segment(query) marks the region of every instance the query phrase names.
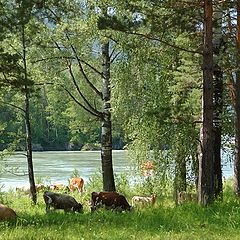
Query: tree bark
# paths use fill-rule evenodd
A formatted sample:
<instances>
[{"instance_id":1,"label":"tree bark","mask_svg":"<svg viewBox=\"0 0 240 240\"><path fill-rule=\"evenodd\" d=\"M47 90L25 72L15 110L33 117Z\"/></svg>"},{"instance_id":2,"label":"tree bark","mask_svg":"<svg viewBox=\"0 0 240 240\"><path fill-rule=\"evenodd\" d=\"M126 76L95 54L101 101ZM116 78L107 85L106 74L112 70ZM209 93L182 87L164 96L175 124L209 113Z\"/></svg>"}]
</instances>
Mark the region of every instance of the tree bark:
<instances>
[{"instance_id":1,"label":"tree bark","mask_svg":"<svg viewBox=\"0 0 240 240\"><path fill-rule=\"evenodd\" d=\"M221 154L221 145L222 125L222 119L223 103L223 73L220 68L218 70L216 65L214 72L214 155L214 198L222 198L222 175Z\"/></svg>"},{"instance_id":2,"label":"tree bark","mask_svg":"<svg viewBox=\"0 0 240 240\"><path fill-rule=\"evenodd\" d=\"M235 122L235 150L234 171L234 189L235 193L239 198L240 196L240 68L239 70L240 62L240 0L238 0L237 3L237 31L236 42L237 62L236 81L235 88L236 98L235 109L236 113Z\"/></svg>"},{"instance_id":3,"label":"tree bark","mask_svg":"<svg viewBox=\"0 0 240 240\"><path fill-rule=\"evenodd\" d=\"M111 108L110 99L111 95L110 86L110 63L109 46L109 42L102 45L103 70L103 74L102 97L103 104L102 121L102 128L101 139L102 143L101 150L102 172L103 178L103 190L106 191L115 191L115 185L113 172L112 157L112 131L111 114L110 110Z\"/></svg>"},{"instance_id":4,"label":"tree bark","mask_svg":"<svg viewBox=\"0 0 240 240\"><path fill-rule=\"evenodd\" d=\"M49 105L48 103L47 92L46 88L46 84L43 84L42 95L42 102L45 113L44 121L45 131L45 139L46 143L48 143L50 139L50 123L48 119L49 115L49 114L46 110Z\"/></svg>"},{"instance_id":5,"label":"tree bark","mask_svg":"<svg viewBox=\"0 0 240 240\"><path fill-rule=\"evenodd\" d=\"M26 146L27 156L28 168L28 172L30 187L30 192L33 203L36 204L37 200L36 190L35 185L34 174L32 156L32 141L31 126L30 122L29 103L29 96L27 91L25 94L25 119L26 137ZM25 90L28 91L27 87L26 86Z\"/></svg>"},{"instance_id":6,"label":"tree bark","mask_svg":"<svg viewBox=\"0 0 240 240\"><path fill-rule=\"evenodd\" d=\"M202 119L203 123L202 128L202 137L201 148L202 152L201 157L199 160L199 178L198 197L199 203L205 206L209 204L213 201L214 189L213 161L213 51L212 40L213 36L212 27L212 21L213 9L212 0L204 0L204 38L203 61L203 84Z\"/></svg>"},{"instance_id":7,"label":"tree bark","mask_svg":"<svg viewBox=\"0 0 240 240\"><path fill-rule=\"evenodd\" d=\"M30 187L30 192L33 203L36 204L37 200L36 190L34 178L34 174L32 156L32 137L30 120L29 101L29 96L28 77L27 70L26 53L25 34L25 27L23 24L22 29L22 40L23 54L24 74L25 86L24 84L25 100L25 118L26 138L26 146L27 156L28 168L28 172Z\"/></svg>"},{"instance_id":8,"label":"tree bark","mask_svg":"<svg viewBox=\"0 0 240 240\"><path fill-rule=\"evenodd\" d=\"M179 192L186 191L187 187L187 183L186 176L187 172L186 167L186 162L185 158L184 149L181 139L179 139L177 146L176 160L175 167L175 202L177 206L179 202L178 195Z\"/></svg>"},{"instance_id":9,"label":"tree bark","mask_svg":"<svg viewBox=\"0 0 240 240\"><path fill-rule=\"evenodd\" d=\"M217 61L217 59L220 53L221 49L223 36L222 35L222 15L223 15L221 10L216 10L213 16L214 21L213 46L213 51L215 58L216 56L216 61L214 65L213 79L214 91L213 95L214 105L214 121L213 119L214 127L214 183L214 198L222 198L222 176L221 153L221 146L222 124L223 100L223 72Z\"/></svg>"}]
</instances>

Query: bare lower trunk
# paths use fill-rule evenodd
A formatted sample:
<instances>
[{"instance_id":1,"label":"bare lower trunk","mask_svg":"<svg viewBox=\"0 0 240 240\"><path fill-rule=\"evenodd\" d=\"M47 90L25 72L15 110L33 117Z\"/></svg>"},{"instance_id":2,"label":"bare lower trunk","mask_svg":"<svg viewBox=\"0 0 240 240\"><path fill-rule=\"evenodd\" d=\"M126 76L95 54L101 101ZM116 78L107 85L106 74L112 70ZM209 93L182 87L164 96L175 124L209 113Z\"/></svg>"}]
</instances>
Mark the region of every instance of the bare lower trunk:
<instances>
[{"instance_id":1,"label":"bare lower trunk","mask_svg":"<svg viewBox=\"0 0 240 240\"><path fill-rule=\"evenodd\" d=\"M222 121L223 99L223 74L221 70L216 68L214 72L214 103L215 101L214 108L214 197L217 198L222 198L222 175L221 154L221 145L222 125Z\"/></svg>"},{"instance_id":2,"label":"bare lower trunk","mask_svg":"<svg viewBox=\"0 0 240 240\"><path fill-rule=\"evenodd\" d=\"M36 204L37 200L35 184L34 175L33 165L32 156L32 140L31 127L29 119L29 103L28 94L26 94L26 98L25 101L26 107L25 111L26 111L25 117L26 135L26 148L27 154L28 170L28 174L30 186L30 192L33 203Z\"/></svg>"},{"instance_id":3,"label":"bare lower trunk","mask_svg":"<svg viewBox=\"0 0 240 240\"><path fill-rule=\"evenodd\" d=\"M177 193L184 191L186 191L187 186L186 175L186 163L185 156L182 144L180 142L177 152L178 150L176 158L175 175L175 201L178 206L179 200L178 198L179 194Z\"/></svg>"},{"instance_id":4,"label":"bare lower trunk","mask_svg":"<svg viewBox=\"0 0 240 240\"><path fill-rule=\"evenodd\" d=\"M201 150L202 152L201 157L199 160L199 176L198 193L199 203L205 206L212 202L213 198L214 190L213 192L214 186L213 163L213 60L212 37L212 16L213 12L211 0L205 0L204 5L204 40L203 63L203 102L202 119L203 123L202 128L202 133Z\"/></svg>"},{"instance_id":5,"label":"bare lower trunk","mask_svg":"<svg viewBox=\"0 0 240 240\"><path fill-rule=\"evenodd\" d=\"M238 68L236 74L236 83L235 87L236 97L235 109L236 113L235 124L235 150L234 171L234 189L235 193L239 198L240 196L240 72L239 68L240 64L240 0L238 0L237 3L237 29L236 44L237 60L237 64Z\"/></svg>"},{"instance_id":6,"label":"bare lower trunk","mask_svg":"<svg viewBox=\"0 0 240 240\"><path fill-rule=\"evenodd\" d=\"M106 191L115 191L115 185L113 172L112 159L112 131L111 116L110 107L111 109L110 100L110 66L109 47L109 43L107 43L102 45L103 68L103 82L102 97L103 103L102 126L102 136L101 159L102 163L103 185L103 190Z\"/></svg>"},{"instance_id":7,"label":"bare lower trunk","mask_svg":"<svg viewBox=\"0 0 240 240\"><path fill-rule=\"evenodd\" d=\"M234 189L235 193L239 198L240 196L240 73L238 73L237 76L236 92L237 92L236 104L236 108L235 127L235 152L234 169Z\"/></svg>"},{"instance_id":8,"label":"bare lower trunk","mask_svg":"<svg viewBox=\"0 0 240 240\"><path fill-rule=\"evenodd\" d=\"M34 178L34 174L32 156L32 138L30 121L29 102L29 96L28 77L27 71L26 52L25 37L25 33L24 24L22 27L22 36L23 56L24 72L25 84L24 88L25 94L25 118L26 138L26 146L27 156L28 168L28 172L30 187L30 192L33 203L36 204L37 200L35 184Z\"/></svg>"},{"instance_id":9,"label":"bare lower trunk","mask_svg":"<svg viewBox=\"0 0 240 240\"><path fill-rule=\"evenodd\" d=\"M214 165L214 198L222 198L222 177L221 154L221 146L222 124L223 100L223 72L219 64L218 58L221 51L223 41L222 26L223 11L216 8L215 9L213 17L214 23L213 22L214 27L213 40L213 53L216 60L214 67L214 79L213 77L214 85L214 92L213 96L214 102L214 121L213 119L214 125Z\"/></svg>"}]
</instances>

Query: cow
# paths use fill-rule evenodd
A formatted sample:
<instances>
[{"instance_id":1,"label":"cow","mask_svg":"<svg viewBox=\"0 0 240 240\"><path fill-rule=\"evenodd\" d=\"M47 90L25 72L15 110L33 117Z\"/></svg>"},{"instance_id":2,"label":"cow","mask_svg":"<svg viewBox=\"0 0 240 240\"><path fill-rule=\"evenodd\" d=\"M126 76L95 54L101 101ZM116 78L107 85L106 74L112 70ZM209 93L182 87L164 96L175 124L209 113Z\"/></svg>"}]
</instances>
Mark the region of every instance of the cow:
<instances>
[{"instance_id":1,"label":"cow","mask_svg":"<svg viewBox=\"0 0 240 240\"><path fill-rule=\"evenodd\" d=\"M24 187L16 187L16 191L18 192L22 192L22 193L30 195L30 187L26 186L22 186ZM35 184L36 193L37 192L39 192L47 188L48 187L43 184Z\"/></svg>"},{"instance_id":2,"label":"cow","mask_svg":"<svg viewBox=\"0 0 240 240\"><path fill-rule=\"evenodd\" d=\"M69 180L69 187L71 191L78 190L78 192L82 192L81 193L83 192L84 180L81 178L72 178L70 179Z\"/></svg>"},{"instance_id":3,"label":"cow","mask_svg":"<svg viewBox=\"0 0 240 240\"><path fill-rule=\"evenodd\" d=\"M110 208L114 210L118 210L123 211L121 210L126 210L130 211L132 207L129 205L126 199L123 195L116 192L92 192L91 197L91 210L92 212L96 210L97 207L101 207L106 206L104 207Z\"/></svg>"},{"instance_id":4,"label":"cow","mask_svg":"<svg viewBox=\"0 0 240 240\"><path fill-rule=\"evenodd\" d=\"M43 184L35 184L36 192L38 192L42 191L48 187Z\"/></svg>"},{"instance_id":5,"label":"cow","mask_svg":"<svg viewBox=\"0 0 240 240\"><path fill-rule=\"evenodd\" d=\"M192 202L197 201L197 195L195 193L191 193L183 191L181 191L177 193L177 203L179 204L183 204L185 202Z\"/></svg>"},{"instance_id":6,"label":"cow","mask_svg":"<svg viewBox=\"0 0 240 240\"><path fill-rule=\"evenodd\" d=\"M66 193L70 191L70 188L67 186L63 184L52 184L54 185L50 185L50 190L56 190L54 191L58 190L56 191L62 191L66 192Z\"/></svg>"},{"instance_id":7,"label":"cow","mask_svg":"<svg viewBox=\"0 0 240 240\"><path fill-rule=\"evenodd\" d=\"M141 205L143 207L149 206L150 205L154 205L156 201L157 196L154 194L150 196L136 196L132 197L132 206Z\"/></svg>"},{"instance_id":8,"label":"cow","mask_svg":"<svg viewBox=\"0 0 240 240\"><path fill-rule=\"evenodd\" d=\"M49 191L45 191L43 195L44 200L46 205L46 213L49 213L50 211L50 207L52 207L55 209L62 209L66 212L65 213L72 211L72 212L76 212L83 213L83 207L81 203L79 203L72 197L71 196L53 192Z\"/></svg>"},{"instance_id":9,"label":"cow","mask_svg":"<svg viewBox=\"0 0 240 240\"><path fill-rule=\"evenodd\" d=\"M9 220L15 220L17 216L15 211L12 209L2 204L0 204L0 221Z\"/></svg>"}]
</instances>

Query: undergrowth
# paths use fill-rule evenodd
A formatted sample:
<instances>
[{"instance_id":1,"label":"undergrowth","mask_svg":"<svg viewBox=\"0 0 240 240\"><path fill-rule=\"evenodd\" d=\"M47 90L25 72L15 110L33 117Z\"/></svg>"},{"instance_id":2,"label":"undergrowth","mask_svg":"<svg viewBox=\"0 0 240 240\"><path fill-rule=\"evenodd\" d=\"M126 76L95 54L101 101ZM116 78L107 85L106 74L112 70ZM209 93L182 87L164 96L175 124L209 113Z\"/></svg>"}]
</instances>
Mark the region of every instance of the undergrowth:
<instances>
[{"instance_id":1,"label":"undergrowth","mask_svg":"<svg viewBox=\"0 0 240 240\"><path fill-rule=\"evenodd\" d=\"M0 239L6 240L11 239L67 239L71 240L78 239L140 239L212 239L239 239L240 229L240 200L235 197L232 190L231 182L227 182L224 187L223 201L219 200L207 207L200 206L196 203L186 203L179 206L175 206L171 195L167 197L164 194L159 197L155 205L145 208L136 207L130 212L122 212L122 213L101 209L93 213L90 212L88 201L90 200L91 186L83 194L75 193L70 194L76 198L76 200L84 204L84 213L66 214L61 210L56 210L49 214L45 214L45 207L41 193L38 194L38 201L36 206L33 206L28 196L11 192L1 193L1 200L10 207L16 210L18 216L17 221L13 222L9 221L4 222L0 222ZM131 201L132 192L125 189L125 193L128 200Z\"/></svg>"}]
</instances>

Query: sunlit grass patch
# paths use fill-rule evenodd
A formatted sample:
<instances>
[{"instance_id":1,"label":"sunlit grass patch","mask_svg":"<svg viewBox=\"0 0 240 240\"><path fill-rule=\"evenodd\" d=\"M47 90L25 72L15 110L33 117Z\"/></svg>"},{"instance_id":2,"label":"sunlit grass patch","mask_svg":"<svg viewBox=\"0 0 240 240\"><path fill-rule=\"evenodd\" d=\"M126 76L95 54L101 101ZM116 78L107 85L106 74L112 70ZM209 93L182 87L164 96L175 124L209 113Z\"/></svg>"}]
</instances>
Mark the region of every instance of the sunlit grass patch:
<instances>
[{"instance_id":1,"label":"sunlit grass patch","mask_svg":"<svg viewBox=\"0 0 240 240\"><path fill-rule=\"evenodd\" d=\"M63 210L55 210L48 214L45 211L45 204L42 197L43 192L38 193L38 201L36 206L33 205L30 199L27 195L11 192L5 193L2 197L4 203L15 210L18 216L17 221L13 222L0 222L0 239L7 240L14 239L68 239L66 240L93 239L115 240L122 239L147 239L156 240L172 239L176 240L181 239L206 239L231 240L239 239L240 233L240 200L235 197L231 188L226 186L224 190L224 196L223 201L219 200L207 207L203 207L193 202L175 206L172 196L159 197L156 203L145 208L140 207L136 207L131 211L122 213L101 208L93 213L90 212L89 203L91 192L86 190L83 194L76 192L69 194L84 205L84 213L69 213L65 214ZM130 200L132 195L129 193L125 196Z\"/></svg>"}]
</instances>

